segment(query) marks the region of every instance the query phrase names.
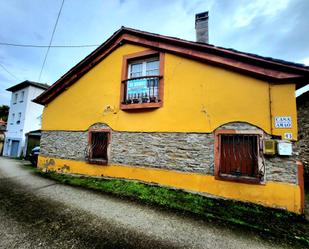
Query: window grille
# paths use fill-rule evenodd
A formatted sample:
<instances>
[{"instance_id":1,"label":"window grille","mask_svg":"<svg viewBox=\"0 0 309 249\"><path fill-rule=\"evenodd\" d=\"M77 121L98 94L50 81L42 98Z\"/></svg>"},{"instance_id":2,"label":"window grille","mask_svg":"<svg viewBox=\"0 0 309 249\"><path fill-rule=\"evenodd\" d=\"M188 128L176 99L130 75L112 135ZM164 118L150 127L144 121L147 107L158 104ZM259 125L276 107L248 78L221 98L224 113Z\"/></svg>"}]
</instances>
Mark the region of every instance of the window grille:
<instances>
[{"instance_id":1,"label":"window grille","mask_svg":"<svg viewBox=\"0 0 309 249\"><path fill-rule=\"evenodd\" d=\"M160 101L159 94L159 82L160 76L144 76L146 77L141 77L125 80L125 96L124 103L128 104L135 103L147 103L156 102Z\"/></svg>"},{"instance_id":2,"label":"window grille","mask_svg":"<svg viewBox=\"0 0 309 249\"><path fill-rule=\"evenodd\" d=\"M259 152L259 139L258 135L232 134L220 134L220 148L219 171L219 175L222 176L251 177L249 178L259 178L263 175L259 169L259 162L258 158Z\"/></svg>"},{"instance_id":3,"label":"window grille","mask_svg":"<svg viewBox=\"0 0 309 249\"><path fill-rule=\"evenodd\" d=\"M104 131L90 131L89 134L89 143L86 150L86 158L90 163L103 164L104 164L108 162L108 148L110 140L110 132Z\"/></svg>"}]
</instances>

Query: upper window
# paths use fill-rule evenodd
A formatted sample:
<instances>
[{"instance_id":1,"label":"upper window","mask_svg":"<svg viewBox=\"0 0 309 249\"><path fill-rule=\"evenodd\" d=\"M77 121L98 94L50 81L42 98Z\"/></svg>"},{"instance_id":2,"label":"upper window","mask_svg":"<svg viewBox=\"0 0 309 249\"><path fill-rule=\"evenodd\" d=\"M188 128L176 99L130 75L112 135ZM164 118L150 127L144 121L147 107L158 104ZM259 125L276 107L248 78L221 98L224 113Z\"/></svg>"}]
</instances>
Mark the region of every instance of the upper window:
<instances>
[{"instance_id":1,"label":"upper window","mask_svg":"<svg viewBox=\"0 0 309 249\"><path fill-rule=\"evenodd\" d=\"M240 133L239 134L223 132L221 134L219 130L216 137L216 157L215 174L216 178L222 179L242 181L255 182L260 182L263 176L263 173L260 167L259 142L260 134L247 133L249 134Z\"/></svg>"},{"instance_id":2,"label":"upper window","mask_svg":"<svg viewBox=\"0 0 309 249\"><path fill-rule=\"evenodd\" d=\"M163 69L164 63L163 53L159 53L155 51L149 50L143 52L134 54L132 55L124 56L123 68L122 77L121 100L121 109L125 110L127 109L150 108L156 108L162 106L163 98Z\"/></svg>"},{"instance_id":3,"label":"upper window","mask_svg":"<svg viewBox=\"0 0 309 249\"><path fill-rule=\"evenodd\" d=\"M24 101L24 97L25 93L24 91L21 92L20 101L18 102L23 102Z\"/></svg>"},{"instance_id":4,"label":"upper window","mask_svg":"<svg viewBox=\"0 0 309 249\"><path fill-rule=\"evenodd\" d=\"M89 133L89 141L88 148L89 146L88 155L88 161L91 163L102 164L106 164L108 163L109 155L109 147L111 136L110 130L90 130Z\"/></svg>"},{"instance_id":5,"label":"upper window","mask_svg":"<svg viewBox=\"0 0 309 249\"><path fill-rule=\"evenodd\" d=\"M16 122L16 124L20 124L21 120L21 112L18 113L18 118Z\"/></svg>"},{"instance_id":6,"label":"upper window","mask_svg":"<svg viewBox=\"0 0 309 249\"><path fill-rule=\"evenodd\" d=\"M17 103L18 95L16 92L14 95L13 104L16 104Z\"/></svg>"},{"instance_id":7,"label":"upper window","mask_svg":"<svg viewBox=\"0 0 309 249\"><path fill-rule=\"evenodd\" d=\"M11 119L10 125L13 125L15 120L15 114L13 112Z\"/></svg>"},{"instance_id":8,"label":"upper window","mask_svg":"<svg viewBox=\"0 0 309 249\"><path fill-rule=\"evenodd\" d=\"M128 68L128 77L129 79L134 78L136 78L144 76L159 76L159 58L157 57L153 57L155 58L151 58L140 61L134 61L129 63Z\"/></svg>"}]
</instances>

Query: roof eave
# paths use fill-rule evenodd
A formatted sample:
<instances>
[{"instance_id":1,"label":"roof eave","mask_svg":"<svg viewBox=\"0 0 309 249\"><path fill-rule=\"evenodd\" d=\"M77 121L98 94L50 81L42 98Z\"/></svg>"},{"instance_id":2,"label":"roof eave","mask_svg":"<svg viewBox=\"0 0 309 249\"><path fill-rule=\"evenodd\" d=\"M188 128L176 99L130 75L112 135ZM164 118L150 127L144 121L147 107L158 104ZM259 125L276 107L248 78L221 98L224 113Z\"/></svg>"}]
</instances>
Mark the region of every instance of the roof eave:
<instances>
[{"instance_id":1,"label":"roof eave","mask_svg":"<svg viewBox=\"0 0 309 249\"><path fill-rule=\"evenodd\" d=\"M6 91L14 92L27 87L32 86L45 90L50 86L47 85L42 83L30 81L28 80L26 80L22 82L6 89Z\"/></svg>"},{"instance_id":2,"label":"roof eave","mask_svg":"<svg viewBox=\"0 0 309 249\"><path fill-rule=\"evenodd\" d=\"M98 63L116 48L125 42L142 45L146 47L162 51L166 51L197 60L202 60L209 63L241 72L246 73L258 78L279 83L297 83L303 86L304 82L309 81L309 68L301 68L267 60L259 58L251 57L249 55L238 53L210 45L191 42L175 38L158 35L123 27L117 31L99 47L72 68L44 92L32 101L39 104L45 105L51 101L61 93L65 89L71 85ZM267 70L267 67L272 68Z\"/></svg>"},{"instance_id":3,"label":"roof eave","mask_svg":"<svg viewBox=\"0 0 309 249\"><path fill-rule=\"evenodd\" d=\"M240 59L246 59L250 62L258 62L269 65L282 67L286 69L299 70L300 72L304 72L309 74L309 67L300 67L289 65L284 64L279 62L267 60L265 57L265 59L260 56L256 57L250 54L223 48L217 47L216 46L204 43L199 43L185 40L177 38L165 36L137 30L125 27L121 28L127 33L130 33L134 35L138 34L143 37L151 38L153 40L160 39L173 44L180 44L192 48L192 46L204 52L208 52L212 54L223 55L226 57L228 55L235 58Z\"/></svg>"}]
</instances>

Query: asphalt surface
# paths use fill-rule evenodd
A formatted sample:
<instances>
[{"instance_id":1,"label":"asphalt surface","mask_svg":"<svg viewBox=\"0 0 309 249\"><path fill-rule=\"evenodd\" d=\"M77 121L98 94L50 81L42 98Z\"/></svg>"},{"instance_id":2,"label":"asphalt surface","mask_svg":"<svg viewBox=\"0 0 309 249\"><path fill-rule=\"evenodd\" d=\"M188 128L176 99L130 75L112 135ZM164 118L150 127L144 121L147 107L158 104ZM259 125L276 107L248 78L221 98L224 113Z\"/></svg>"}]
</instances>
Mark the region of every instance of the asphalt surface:
<instances>
[{"instance_id":1,"label":"asphalt surface","mask_svg":"<svg viewBox=\"0 0 309 249\"><path fill-rule=\"evenodd\" d=\"M170 248L201 248L222 249L235 248L239 249L246 248L292 248L268 240L266 241L252 232L225 227L192 217L187 217L181 214L156 208L94 192L61 184L35 175L23 165L23 162L0 157L0 248L111 248Z\"/></svg>"}]
</instances>

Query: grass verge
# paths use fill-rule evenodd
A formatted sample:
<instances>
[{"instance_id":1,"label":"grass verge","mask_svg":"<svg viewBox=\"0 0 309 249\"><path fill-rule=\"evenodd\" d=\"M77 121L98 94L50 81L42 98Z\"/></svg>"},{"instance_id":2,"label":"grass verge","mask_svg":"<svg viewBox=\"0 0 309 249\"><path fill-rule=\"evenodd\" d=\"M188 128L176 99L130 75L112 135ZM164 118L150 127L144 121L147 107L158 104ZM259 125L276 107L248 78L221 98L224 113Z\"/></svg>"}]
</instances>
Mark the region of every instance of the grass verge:
<instances>
[{"instance_id":1,"label":"grass verge","mask_svg":"<svg viewBox=\"0 0 309 249\"><path fill-rule=\"evenodd\" d=\"M145 184L140 182L115 179L107 179L67 175L51 172L44 173L36 169L36 173L43 177L55 180L61 183L90 189L118 196L140 201L147 204L158 205L162 207L197 215L205 219L219 221L222 223L226 223L252 229L259 232L261 236L285 241L294 245L309 246L309 222L305 220L303 216L296 215L287 211L263 207L263 206L235 201L229 200L215 199L184 191L166 188L154 185Z\"/></svg>"}]
</instances>

